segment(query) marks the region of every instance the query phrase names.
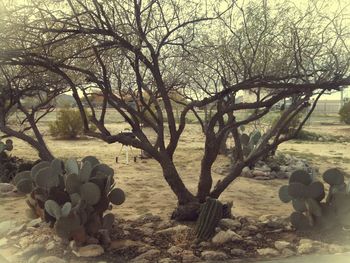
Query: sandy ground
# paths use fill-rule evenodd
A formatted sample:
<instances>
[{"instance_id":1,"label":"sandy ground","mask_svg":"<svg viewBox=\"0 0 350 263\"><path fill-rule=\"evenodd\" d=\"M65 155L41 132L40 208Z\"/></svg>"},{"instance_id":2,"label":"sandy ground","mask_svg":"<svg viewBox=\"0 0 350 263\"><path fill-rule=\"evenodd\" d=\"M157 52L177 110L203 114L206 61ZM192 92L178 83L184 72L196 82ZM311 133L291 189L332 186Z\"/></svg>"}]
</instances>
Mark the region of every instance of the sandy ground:
<instances>
[{"instance_id":1,"label":"sandy ground","mask_svg":"<svg viewBox=\"0 0 350 263\"><path fill-rule=\"evenodd\" d=\"M65 158L74 157L78 159L88 155L94 155L102 161L114 168L117 185L126 192L126 201L123 205L113 208L113 212L126 219L131 219L146 213L151 213L165 217L169 217L176 204L176 199L163 178L160 167L155 160L139 160L135 163L131 160L129 164L124 163L125 153L119 157L119 164L114 161L121 148L120 144L108 144L95 139L77 140L73 141L55 140L46 135L49 148L57 158ZM233 201L233 213L237 215L252 216L258 217L265 214L271 214L287 216L293 211L290 205L281 203L277 193L280 186L288 182L284 180L259 181L246 178L239 178L219 197L223 201ZM308 159L322 171L331 167L338 166L350 173L350 158L349 143L330 143L324 142L310 143L289 142L280 146L279 150L285 152ZM195 192L197 184L204 139L198 124L190 124L185 131L175 156L175 161L183 180L190 190ZM23 196L15 198L2 198L0 205L0 221L11 219L25 220L25 213L23 212L26 207ZM23 142L14 139L14 148L12 154L25 159L34 160L38 158L36 152ZM350 132L345 126L330 127L310 127L309 129L343 135ZM214 165L214 169L229 163L228 157L220 156ZM120 131L125 128L121 123L112 126L113 130ZM214 172L214 183L222 177ZM134 148L133 154L140 154Z\"/></svg>"}]
</instances>

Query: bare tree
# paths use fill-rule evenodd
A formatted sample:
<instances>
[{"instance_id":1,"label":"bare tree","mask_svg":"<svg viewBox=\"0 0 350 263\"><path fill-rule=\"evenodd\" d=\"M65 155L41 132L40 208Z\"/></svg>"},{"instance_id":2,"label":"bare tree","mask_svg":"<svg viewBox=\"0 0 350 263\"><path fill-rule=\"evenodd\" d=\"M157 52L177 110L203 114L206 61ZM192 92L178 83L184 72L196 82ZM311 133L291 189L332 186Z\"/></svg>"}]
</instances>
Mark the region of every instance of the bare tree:
<instances>
[{"instance_id":1,"label":"bare tree","mask_svg":"<svg viewBox=\"0 0 350 263\"><path fill-rule=\"evenodd\" d=\"M2 48L0 63L4 65L17 65L42 68L55 74L65 81L77 102L87 135L101 139L109 143L118 142L141 149L158 161L163 171L163 176L178 199L178 207L173 216L178 219L193 219L197 217L199 204L208 196L218 198L231 182L240 175L243 168L251 165L281 143L294 137L306 121L319 98L327 90L336 90L349 83L348 34L339 22L343 19L340 13L331 18L322 15L322 7L313 4L303 12L288 4L271 8L266 4L250 3L246 6L222 2L204 5L202 1L116 1L97 1L69 0L59 9L49 5L40 5L33 0L32 5L25 7L25 14L20 10L11 17L11 22L21 34L11 36L18 44L12 48ZM184 184L173 160L178 143L186 125L186 117L192 111L198 119L205 135L205 146L202 160L197 193L191 193ZM239 128L263 117L280 101L293 96L293 103L269 131L247 154L245 150ZM229 174L214 185L211 173L211 168L228 133L232 133L235 144L235 161ZM105 117L108 105L118 112L131 127L135 137L119 134L112 134L105 125ZM317 96L309 114L303 119L297 129L286 135L281 132L301 110L309 106L309 99ZM102 110L99 114L89 99L92 92L103 96ZM214 113L203 121L198 110L204 107L211 107ZM142 127L146 123L158 137L154 142L145 134ZM248 91L256 95L252 101L237 100ZM183 106L177 122L173 107L178 104ZM82 96L92 114L89 118L82 102ZM89 128L89 121L93 122L98 130L93 132ZM236 113L248 110L250 114L244 117ZM315 19L322 16L322 21Z\"/></svg>"}]
</instances>

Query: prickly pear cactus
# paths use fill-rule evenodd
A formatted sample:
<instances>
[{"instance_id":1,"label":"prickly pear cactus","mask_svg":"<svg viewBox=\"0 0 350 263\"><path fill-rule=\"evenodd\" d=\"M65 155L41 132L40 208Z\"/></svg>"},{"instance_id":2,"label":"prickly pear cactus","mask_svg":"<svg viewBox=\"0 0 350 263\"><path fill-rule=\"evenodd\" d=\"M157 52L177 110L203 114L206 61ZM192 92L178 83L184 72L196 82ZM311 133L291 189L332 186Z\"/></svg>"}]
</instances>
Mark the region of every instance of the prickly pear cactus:
<instances>
[{"instance_id":1,"label":"prickly pear cactus","mask_svg":"<svg viewBox=\"0 0 350 263\"><path fill-rule=\"evenodd\" d=\"M98 238L104 243L109 242L109 232L114 222L114 215L108 214L104 216L104 212L111 207L111 203L115 205L121 205L125 200L125 195L122 189L118 188L114 188L115 184L113 177L114 173L113 169L106 165L99 162L96 157L88 156L78 163L75 159L69 159L65 162L56 158L52 162L43 161L35 165L31 171L19 173L13 178L18 190L26 194L30 194L30 201L26 202L37 211L39 211L45 221L50 222L57 235L66 239L73 239L83 244L89 235Z\"/></svg>"},{"instance_id":2,"label":"prickly pear cactus","mask_svg":"<svg viewBox=\"0 0 350 263\"><path fill-rule=\"evenodd\" d=\"M219 201L217 199L211 198L207 198L206 202L201 206L201 211L198 218L196 226L195 234L199 240L206 240L210 238L214 233L215 232L215 228L218 224L223 215L223 204Z\"/></svg>"},{"instance_id":3,"label":"prickly pear cactus","mask_svg":"<svg viewBox=\"0 0 350 263\"><path fill-rule=\"evenodd\" d=\"M324 186L322 182L314 180L314 178L308 173L306 171L300 170L293 172L289 180L289 185L282 186L279 190L279 197L282 202L287 203L291 201L296 212L292 212L290 219L293 226L298 230L304 231L322 228L325 229L332 228L337 225L346 226L350 226L350 184L346 185L344 181L344 172L336 168L331 168L324 172L323 176L323 180L330 185L328 194L325 202L322 202L326 195Z\"/></svg>"}]
</instances>

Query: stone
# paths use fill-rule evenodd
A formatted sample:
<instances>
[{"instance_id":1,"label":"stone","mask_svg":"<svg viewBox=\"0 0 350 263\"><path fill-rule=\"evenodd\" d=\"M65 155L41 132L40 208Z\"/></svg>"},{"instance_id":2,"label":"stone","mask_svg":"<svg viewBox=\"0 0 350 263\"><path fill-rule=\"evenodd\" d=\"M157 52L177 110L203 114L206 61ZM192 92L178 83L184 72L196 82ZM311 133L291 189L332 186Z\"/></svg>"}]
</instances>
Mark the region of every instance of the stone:
<instances>
[{"instance_id":1,"label":"stone","mask_svg":"<svg viewBox=\"0 0 350 263\"><path fill-rule=\"evenodd\" d=\"M255 177L266 177L267 175L268 174L260 170L253 170L252 175Z\"/></svg>"},{"instance_id":2,"label":"stone","mask_svg":"<svg viewBox=\"0 0 350 263\"><path fill-rule=\"evenodd\" d=\"M279 251L275 250L277 249L271 248L263 248L261 249L257 249L258 254L261 256L278 256L280 254Z\"/></svg>"},{"instance_id":3,"label":"stone","mask_svg":"<svg viewBox=\"0 0 350 263\"><path fill-rule=\"evenodd\" d=\"M157 215L154 215L150 213L148 213L146 214L141 216L137 219L135 220L142 223L143 224L151 222L156 222L161 221L161 217Z\"/></svg>"},{"instance_id":4,"label":"stone","mask_svg":"<svg viewBox=\"0 0 350 263\"><path fill-rule=\"evenodd\" d=\"M289 178L288 174L284 171L279 171L275 173L275 177L279 179L287 179Z\"/></svg>"},{"instance_id":5,"label":"stone","mask_svg":"<svg viewBox=\"0 0 350 263\"><path fill-rule=\"evenodd\" d=\"M8 239L6 238L1 238L0 241L0 247L4 246L8 244Z\"/></svg>"},{"instance_id":6,"label":"stone","mask_svg":"<svg viewBox=\"0 0 350 263\"><path fill-rule=\"evenodd\" d=\"M236 248L230 250L230 254L235 257L241 257L246 255L246 251L242 249Z\"/></svg>"},{"instance_id":7,"label":"stone","mask_svg":"<svg viewBox=\"0 0 350 263\"><path fill-rule=\"evenodd\" d=\"M27 227L39 227L42 221L42 220L41 218L37 218L32 220L27 224Z\"/></svg>"},{"instance_id":8,"label":"stone","mask_svg":"<svg viewBox=\"0 0 350 263\"><path fill-rule=\"evenodd\" d=\"M140 247L145 245L143 242L131 240L112 240L111 244L110 245L109 249L116 250L131 250L129 249Z\"/></svg>"},{"instance_id":9,"label":"stone","mask_svg":"<svg viewBox=\"0 0 350 263\"><path fill-rule=\"evenodd\" d=\"M249 167L247 166L243 168L242 171L241 176L243 177L250 178L254 177Z\"/></svg>"},{"instance_id":10,"label":"stone","mask_svg":"<svg viewBox=\"0 0 350 263\"><path fill-rule=\"evenodd\" d=\"M308 254L314 252L316 249L315 243L311 240L307 239L301 239L297 248L297 253L300 254Z\"/></svg>"},{"instance_id":11,"label":"stone","mask_svg":"<svg viewBox=\"0 0 350 263\"><path fill-rule=\"evenodd\" d=\"M161 251L157 249L151 249L146 252L138 256L130 261L131 262L142 262L144 260L148 260L154 262L157 257L161 254Z\"/></svg>"},{"instance_id":12,"label":"stone","mask_svg":"<svg viewBox=\"0 0 350 263\"><path fill-rule=\"evenodd\" d=\"M329 244L331 245L328 245L328 252L332 254L342 253L346 251L346 248L342 246L333 244Z\"/></svg>"},{"instance_id":13,"label":"stone","mask_svg":"<svg viewBox=\"0 0 350 263\"><path fill-rule=\"evenodd\" d=\"M55 245L55 241L51 241L47 243L45 247L47 251L54 249L56 244Z\"/></svg>"},{"instance_id":14,"label":"stone","mask_svg":"<svg viewBox=\"0 0 350 263\"><path fill-rule=\"evenodd\" d=\"M171 247L167 250L167 254L168 252L172 257L176 257L180 256L183 251L183 249L177 246L173 246Z\"/></svg>"},{"instance_id":15,"label":"stone","mask_svg":"<svg viewBox=\"0 0 350 263\"><path fill-rule=\"evenodd\" d=\"M225 229L236 230L236 229L241 227L241 222L240 224L239 220L232 219L228 218L224 218L219 221L219 227L225 230Z\"/></svg>"},{"instance_id":16,"label":"stone","mask_svg":"<svg viewBox=\"0 0 350 263\"><path fill-rule=\"evenodd\" d=\"M212 242L215 244L222 244L233 241L242 240L242 237L236 233L231 230L226 230L228 231L221 231L215 235L212 239Z\"/></svg>"},{"instance_id":17,"label":"stone","mask_svg":"<svg viewBox=\"0 0 350 263\"><path fill-rule=\"evenodd\" d=\"M31 245L30 245L26 248L15 254L16 257L27 258L29 258L35 254L39 254L45 251L45 249L44 245L38 244L33 244Z\"/></svg>"},{"instance_id":18,"label":"stone","mask_svg":"<svg viewBox=\"0 0 350 263\"><path fill-rule=\"evenodd\" d=\"M262 239L263 237L264 236L260 233L256 234L256 236L257 239Z\"/></svg>"},{"instance_id":19,"label":"stone","mask_svg":"<svg viewBox=\"0 0 350 263\"><path fill-rule=\"evenodd\" d=\"M217 261L224 260L228 259L228 257L224 252L218 251L203 251L201 255L201 258L205 260Z\"/></svg>"},{"instance_id":20,"label":"stone","mask_svg":"<svg viewBox=\"0 0 350 263\"><path fill-rule=\"evenodd\" d=\"M189 235L192 229L189 227L185 225L178 225L173 227L172 227L157 231L156 233L158 234L170 236L179 235Z\"/></svg>"},{"instance_id":21,"label":"stone","mask_svg":"<svg viewBox=\"0 0 350 263\"><path fill-rule=\"evenodd\" d=\"M193 251L188 250L184 250L182 253L182 262L185 263L189 263L196 262L200 261L200 257L199 259L198 257L194 255Z\"/></svg>"},{"instance_id":22,"label":"stone","mask_svg":"<svg viewBox=\"0 0 350 263\"><path fill-rule=\"evenodd\" d=\"M82 247L79 248L78 251L73 251L74 254L79 257L94 257L102 255L104 252L104 250L102 246L98 245L90 244L92 245L89 245Z\"/></svg>"},{"instance_id":23,"label":"stone","mask_svg":"<svg viewBox=\"0 0 350 263\"><path fill-rule=\"evenodd\" d=\"M6 221L0 222L0 236L4 236L5 235L11 230L16 227L17 223L17 222L13 220L10 220Z\"/></svg>"},{"instance_id":24,"label":"stone","mask_svg":"<svg viewBox=\"0 0 350 263\"><path fill-rule=\"evenodd\" d=\"M263 176L255 176L254 179L257 180L270 180L270 176L269 175L265 175Z\"/></svg>"},{"instance_id":25,"label":"stone","mask_svg":"<svg viewBox=\"0 0 350 263\"><path fill-rule=\"evenodd\" d=\"M292 250L288 248L284 248L283 250L282 248L281 254L285 257L290 257L295 255L296 253Z\"/></svg>"},{"instance_id":26,"label":"stone","mask_svg":"<svg viewBox=\"0 0 350 263\"><path fill-rule=\"evenodd\" d=\"M39 258L40 260L40 255L34 254L36 255L31 256L28 260L28 263L38 263Z\"/></svg>"},{"instance_id":27,"label":"stone","mask_svg":"<svg viewBox=\"0 0 350 263\"><path fill-rule=\"evenodd\" d=\"M281 240L279 241L275 241L274 245L277 250L280 251L291 246L290 242L285 241Z\"/></svg>"},{"instance_id":28,"label":"stone","mask_svg":"<svg viewBox=\"0 0 350 263\"><path fill-rule=\"evenodd\" d=\"M47 256L49 257L45 257L38 260L37 263L67 263L67 261L61 258L54 256Z\"/></svg>"},{"instance_id":29,"label":"stone","mask_svg":"<svg viewBox=\"0 0 350 263\"><path fill-rule=\"evenodd\" d=\"M177 261L170 258L163 258L161 259L160 259L156 262L161 263L176 263Z\"/></svg>"},{"instance_id":30,"label":"stone","mask_svg":"<svg viewBox=\"0 0 350 263\"><path fill-rule=\"evenodd\" d=\"M10 231L8 233L9 236L17 235L24 231L26 228L26 224L21 224L20 226L16 227Z\"/></svg>"},{"instance_id":31,"label":"stone","mask_svg":"<svg viewBox=\"0 0 350 263\"><path fill-rule=\"evenodd\" d=\"M136 229L138 229L138 230L142 232L143 235L148 236L152 236L154 234L154 230L152 228L146 227L141 227Z\"/></svg>"},{"instance_id":32,"label":"stone","mask_svg":"<svg viewBox=\"0 0 350 263\"><path fill-rule=\"evenodd\" d=\"M254 233L258 231L259 229L257 226L253 225L248 225L245 229L249 231L250 232Z\"/></svg>"},{"instance_id":33,"label":"stone","mask_svg":"<svg viewBox=\"0 0 350 263\"><path fill-rule=\"evenodd\" d=\"M11 192L13 192L15 190L15 186L11 184L7 183L0 183L0 192L1 194L5 194Z\"/></svg>"}]
</instances>

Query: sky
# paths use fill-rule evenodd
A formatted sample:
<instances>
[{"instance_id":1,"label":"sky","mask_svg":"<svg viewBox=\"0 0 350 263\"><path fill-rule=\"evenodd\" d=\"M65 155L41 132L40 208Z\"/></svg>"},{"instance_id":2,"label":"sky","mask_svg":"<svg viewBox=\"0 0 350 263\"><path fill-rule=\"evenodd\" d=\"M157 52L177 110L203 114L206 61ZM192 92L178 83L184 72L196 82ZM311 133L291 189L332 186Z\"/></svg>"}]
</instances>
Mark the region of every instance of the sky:
<instances>
[{"instance_id":1,"label":"sky","mask_svg":"<svg viewBox=\"0 0 350 263\"><path fill-rule=\"evenodd\" d=\"M349 14L348 24L350 28L350 1L348 0L320 0L323 1L328 5L327 9L330 13L340 9L338 8L345 9L344 13ZM325 100L338 100L342 97L340 92L335 92L329 95L323 95L322 99ZM0 4L11 5L22 4L27 2L27 0L0 0ZM296 6L302 9L303 8L307 6L308 0L291 0L291 2L295 3ZM343 97L346 98L350 98L350 87L346 87L345 89L344 87ZM260 1L265 1L269 4L282 3L284 3L284 0L262 0ZM249 0L238 0L238 2L249 2ZM51 0L54 1L58 1L56 0ZM185 1L187 0L182 0Z\"/></svg>"}]
</instances>

